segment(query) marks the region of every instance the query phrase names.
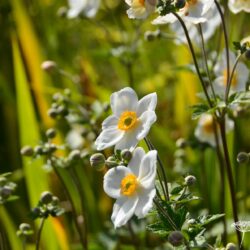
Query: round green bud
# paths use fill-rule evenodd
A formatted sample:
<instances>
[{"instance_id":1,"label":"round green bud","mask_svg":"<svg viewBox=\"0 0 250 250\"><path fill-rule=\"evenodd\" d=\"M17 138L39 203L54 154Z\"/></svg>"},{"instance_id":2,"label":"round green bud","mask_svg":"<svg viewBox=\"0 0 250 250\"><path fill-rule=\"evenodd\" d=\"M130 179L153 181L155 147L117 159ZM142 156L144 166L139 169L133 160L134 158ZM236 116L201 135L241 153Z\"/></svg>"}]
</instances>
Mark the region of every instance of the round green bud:
<instances>
[{"instance_id":1,"label":"round green bud","mask_svg":"<svg viewBox=\"0 0 250 250\"><path fill-rule=\"evenodd\" d=\"M101 153L97 153L93 155L90 158L90 164L95 170L100 171L104 169L105 165L105 156Z\"/></svg>"},{"instance_id":2,"label":"round green bud","mask_svg":"<svg viewBox=\"0 0 250 250\"><path fill-rule=\"evenodd\" d=\"M226 246L226 250L236 250L237 248L235 244L233 243L228 243Z\"/></svg>"},{"instance_id":3,"label":"round green bud","mask_svg":"<svg viewBox=\"0 0 250 250\"><path fill-rule=\"evenodd\" d=\"M185 184L188 186L193 186L196 182L196 177L195 176L189 175L190 176L186 176L185 179Z\"/></svg>"},{"instance_id":4,"label":"round green bud","mask_svg":"<svg viewBox=\"0 0 250 250\"><path fill-rule=\"evenodd\" d=\"M185 7L186 1L187 0L176 0L175 5L176 8L181 9Z\"/></svg>"},{"instance_id":5,"label":"round green bud","mask_svg":"<svg viewBox=\"0 0 250 250\"><path fill-rule=\"evenodd\" d=\"M75 161L80 159L81 157L81 152L78 150L72 150L69 155L68 158L69 161Z\"/></svg>"},{"instance_id":6,"label":"round green bud","mask_svg":"<svg viewBox=\"0 0 250 250\"><path fill-rule=\"evenodd\" d=\"M21 223L19 226L19 229L22 231L27 231L31 230L31 226L29 224L25 223Z\"/></svg>"},{"instance_id":7,"label":"round green bud","mask_svg":"<svg viewBox=\"0 0 250 250\"><path fill-rule=\"evenodd\" d=\"M155 40L155 36L154 32L150 31L146 31L144 34L144 38L145 40L150 42L151 41Z\"/></svg>"},{"instance_id":8,"label":"round green bud","mask_svg":"<svg viewBox=\"0 0 250 250\"><path fill-rule=\"evenodd\" d=\"M174 246L179 246L183 244L184 239L183 234L179 231L174 231L170 233L168 237L168 241Z\"/></svg>"},{"instance_id":9,"label":"round green bud","mask_svg":"<svg viewBox=\"0 0 250 250\"><path fill-rule=\"evenodd\" d=\"M54 61L50 61L48 60L49 61L45 61L41 64L41 68L45 71L49 73L53 72L57 67L57 65Z\"/></svg>"},{"instance_id":10,"label":"round green bud","mask_svg":"<svg viewBox=\"0 0 250 250\"><path fill-rule=\"evenodd\" d=\"M52 203L51 201L52 205L57 206L59 203L59 198L55 196L52 197Z\"/></svg>"},{"instance_id":11,"label":"round green bud","mask_svg":"<svg viewBox=\"0 0 250 250\"><path fill-rule=\"evenodd\" d=\"M49 116L54 119L55 118L57 117L58 113L56 109L54 108L50 108L52 109L49 109L47 113L48 115Z\"/></svg>"},{"instance_id":12,"label":"round green bud","mask_svg":"<svg viewBox=\"0 0 250 250\"><path fill-rule=\"evenodd\" d=\"M38 145L38 147L37 145L34 149L35 154L36 154L40 155L44 153L43 147Z\"/></svg>"},{"instance_id":13,"label":"round green bud","mask_svg":"<svg viewBox=\"0 0 250 250\"><path fill-rule=\"evenodd\" d=\"M176 146L179 148L185 148L187 145L187 141L183 138L179 138L176 142Z\"/></svg>"},{"instance_id":14,"label":"round green bud","mask_svg":"<svg viewBox=\"0 0 250 250\"><path fill-rule=\"evenodd\" d=\"M106 165L110 168L118 166L118 164L116 158L113 156L109 156L111 157L108 157L106 161Z\"/></svg>"},{"instance_id":15,"label":"round green bud","mask_svg":"<svg viewBox=\"0 0 250 250\"><path fill-rule=\"evenodd\" d=\"M46 133L47 138L50 138L51 139L55 137L56 135L56 130L53 128L51 128L47 130Z\"/></svg>"},{"instance_id":16,"label":"round green bud","mask_svg":"<svg viewBox=\"0 0 250 250\"><path fill-rule=\"evenodd\" d=\"M240 152L237 156L237 162L241 164L247 163L249 160L249 154L245 152Z\"/></svg>"},{"instance_id":17,"label":"round green bud","mask_svg":"<svg viewBox=\"0 0 250 250\"><path fill-rule=\"evenodd\" d=\"M27 146L22 147L22 148L20 152L22 155L27 156L33 156L34 152L34 151L32 147L27 145Z\"/></svg>"},{"instance_id":18,"label":"round green bud","mask_svg":"<svg viewBox=\"0 0 250 250\"><path fill-rule=\"evenodd\" d=\"M68 109L63 105L61 106L59 106L57 110L58 113L63 116L67 116L69 113Z\"/></svg>"},{"instance_id":19,"label":"round green bud","mask_svg":"<svg viewBox=\"0 0 250 250\"><path fill-rule=\"evenodd\" d=\"M127 162L129 162L131 160L132 156L132 154L129 150L125 149L123 151L122 149L121 155L122 159Z\"/></svg>"},{"instance_id":20,"label":"round green bud","mask_svg":"<svg viewBox=\"0 0 250 250\"><path fill-rule=\"evenodd\" d=\"M48 204L52 202L53 196L50 192L46 191L44 191L41 195L40 197L40 201L44 204Z\"/></svg>"}]
</instances>

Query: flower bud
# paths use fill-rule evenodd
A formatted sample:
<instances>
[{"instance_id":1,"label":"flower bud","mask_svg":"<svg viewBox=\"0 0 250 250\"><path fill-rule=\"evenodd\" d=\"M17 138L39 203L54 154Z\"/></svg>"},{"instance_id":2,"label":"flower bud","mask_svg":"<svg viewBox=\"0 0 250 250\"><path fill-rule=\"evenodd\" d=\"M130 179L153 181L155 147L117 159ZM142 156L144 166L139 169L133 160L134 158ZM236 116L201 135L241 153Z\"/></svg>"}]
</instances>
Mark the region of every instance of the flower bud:
<instances>
[{"instance_id":1,"label":"flower bud","mask_svg":"<svg viewBox=\"0 0 250 250\"><path fill-rule=\"evenodd\" d=\"M7 199L12 193L13 192L13 188L12 188L8 186L4 186L1 190L0 194L3 198Z\"/></svg>"},{"instance_id":2,"label":"flower bud","mask_svg":"<svg viewBox=\"0 0 250 250\"><path fill-rule=\"evenodd\" d=\"M47 130L46 133L47 138L53 139L56 135L56 130L53 128L51 128Z\"/></svg>"},{"instance_id":3,"label":"flower bud","mask_svg":"<svg viewBox=\"0 0 250 250\"><path fill-rule=\"evenodd\" d=\"M246 59L250 60L250 49L248 49L245 53L245 55Z\"/></svg>"},{"instance_id":4,"label":"flower bud","mask_svg":"<svg viewBox=\"0 0 250 250\"><path fill-rule=\"evenodd\" d=\"M72 151L71 151L68 157L69 161L75 161L80 159L81 157L81 152L78 150L74 150Z\"/></svg>"},{"instance_id":5,"label":"flower bud","mask_svg":"<svg viewBox=\"0 0 250 250\"><path fill-rule=\"evenodd\" d=\"M55 196L52 197L52 203L51 201L52 205L57 206L59 203L59 198Z\"/></svg>"},{"instance_id":6,"label":"flower bud","mask_svg":"<svg viewBox=\"0 0 250 250\"><path fill-rule=\"evenodd\" d=\"M122 149L121 155L122 159L126 162L129 162L131 160L132 156L132 154L129 150L125 149L123 151Z\"/></svg>"},{"instance_id":7,"label":"flower bud","mask_svg":"<svg viewBox=\"0 0 250 250\"><path fill-rule=\"evenodd\" d=\"M43 147L38 145L38 147L37 145L34 149L35 154L36 154L40 155L44 153L43 151Z\"/></svg>"},{"instance_id":8,"label":"flower bud","mask_svg":"<svg viewBox=\"0 0 250 250\"><path fill-rule=\"evenodd\" d=\"M49 192L48 191L44 191L41 195L40 197L40 201L44 204L48 204L52 202L53 195Z\"/></svg>"},{"instance_id":9,"label":"flower bud","mask_svg":"<svg viewBox=\"0 0 250 250\"><path fill-rule=\"evenodd\" d=\"M31 230L31 226L29 224L25 223L21 223L19 227L20 230L23 231L27 231Z\"/></svg>"},{"instance_id":10,"label":"flower bud","mask_svg":"<svg viewBox=\"0 0 250 250\"><path fill-rule=\"evenodd\" d=\"M22 155L27 156L33 156L33 154L34 152L32 147L27 145L27 146L22 147L21 151L20 152Z\"/></svg>"},{"instance_id":11,"label":"flower bud","mask_svg":"<svg viewBox=\"0 0 250 250\"><path fill-rule=\"evenodd\" d=\"M185 4L186 4L186 0L176 0L175 5L175 7L179 9L184 8Z\"/></svg>"},{"instance_id":12,"label":"flower bud","mask_svg":"<svg viewBox=\"0 0 250 250\"><path fill-rule=\"evenodd\" d=\"M109 168L116 167L118 164L115 157L113 156L112 156L108 157L108 159L106 160L106 164Z\"/></svg>"},{"instance_id":13,"label":"flower bud","mask_svg":"<svg viewBox=\"0 0 250 250\"><path fill-rule=\"evenodd\" d=\"M57 64L53 61L47 60L49 61L45 61L41 64L41 68L45 71L49 73L53 72L57 67Z\"/></svg>"},{"instance_id":14,"label":"flower bud","mask_svg":"<svg viewBox=\"0 0 250 250\"><path fill-rule=\"evenodd\" d=\"M179 246L183 244L184 239L183 234L179 231L174 231L170 233L168 237L168 241L174 246Z\"/></svg>"},{"instance_id":15,"label":"flower bud","mask_svg":"<svg viewBox=\"0 0 250 250\"><path fill-rule=\"evenodd\" d=\"M237 156L237 162L241 164L246 163L249 161L249 154L245 152L240 152Z\"/></svg>"},{"instance_id":16,"label":"flower bud","mask_svg":"<svg viewBox=\"0 0 250 250\"><path fill-rule=\"evenodd\" d=\"M90 158L90 163L92 167L98 171L100 171L104 169L105 165L105 156L101 153L97 153L93 155Z\"/></svg>"},{"instance_id":17,"label":"flower bud","mask_svg":"<svg viewBox=\"0 0 250 250\"><path fill-rule=\"evenodd\" d=\"M187 145L187 141L183 138L179 138L176 142L176 147L181 148L185 148Z\"/></svg>"},{"instance_id":18,"label":"flower bud","mask_svg":"<svg viewBox=\"0 0 250 250\"><path fill-rule=\"evenodd\" d=\"M58 113L56 109L54 108L50 108L52 109L49 109L47 113L48 115L49 116L54 119L55 118L57 117Z\"/></svg>"},{"instance_id":19,"label":"flower bud","mask_svg":"<svg viewBox=\"0 0 250 250\"><path fill-rule=\"evenodd\" d=\"M62 115L63 116L67 116L69 113L68 109L63 105L61 106L59 106L57 110L58 114Z\"/></svg>"},{"instance_id":20,"label":"flower bud","mask_svg":"<svg viewBox=\"0 0 250 250\"><path fill-rule=\"evenodd\" d=\"M236 245L232 243L228 243L226 246L226 250L236 250L237 249Z\"/></svg>"},{"instance_id":21,"label":"flower bud","mask_svg":"<svg viewBox=\"0 0 250 250\"><path fill-rule=\"evenodd\" d=\"M186 177L185 178L185 183L187 186L191 186L195 184L196 182L196 177L191 175L190 175Z\"/></svg>"}]
</instances>

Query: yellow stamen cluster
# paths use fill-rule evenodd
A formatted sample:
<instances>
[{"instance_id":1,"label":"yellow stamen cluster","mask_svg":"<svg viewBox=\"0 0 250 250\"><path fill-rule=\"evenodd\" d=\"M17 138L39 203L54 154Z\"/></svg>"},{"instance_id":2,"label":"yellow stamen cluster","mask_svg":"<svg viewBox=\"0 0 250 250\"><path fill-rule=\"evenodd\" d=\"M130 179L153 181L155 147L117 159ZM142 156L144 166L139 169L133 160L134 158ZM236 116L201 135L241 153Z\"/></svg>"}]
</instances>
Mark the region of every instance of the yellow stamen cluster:
<instances>
[{"instance_id":1,"label":"yellow stamen cluster","mask_svg":"<svg viewBox=\"0 0 250 250\"><path fill-rule=\"evenodd\" d=\"M121 115L118 122L118 127L120 130L127 131L132 129L138 124L138 120L136 112L132 111L126 111L121 114Z\"/></svg>"},{"instance_id":2,"label":"yellow stamen cluster","mask_svg":"<svg viewBox=\"0 0 250 250\"><path fill-rule=\"evenodd\" d=\"M130 196L134 194L136 192L138 185L137 177L136 176L132 174L128 174L127 176L122 179L121 184L121 194L126 196Z\"/></svg>"},{"instance_id":3,"label":"yellow stamen cluster","mask_svg":"<svg viewBox=\"0 0 250 250\"><path fill-rule=\"evenodd\" d=\"M214 128L212 115L211 117L208 117L205 121L203 125L203 128L206 133L210 134L214 132Z\"/></svg>"}]
</instances>

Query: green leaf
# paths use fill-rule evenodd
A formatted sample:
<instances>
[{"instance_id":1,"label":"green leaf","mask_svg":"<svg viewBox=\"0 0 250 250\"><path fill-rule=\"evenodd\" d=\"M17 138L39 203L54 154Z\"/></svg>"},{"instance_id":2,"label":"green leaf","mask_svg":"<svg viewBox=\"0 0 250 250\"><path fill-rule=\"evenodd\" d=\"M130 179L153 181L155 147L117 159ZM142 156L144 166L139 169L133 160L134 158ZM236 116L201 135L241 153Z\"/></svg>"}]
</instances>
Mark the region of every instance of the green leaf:
<instances>
[{"instance_id":1,"label":"green leaf","mask_svg":"<svg viewBox=\"0 0 250 250\"><path fill-rule=\"evenodd\" d=\"M176 186L178 187L174 187L171 191L171 195L176 195L180 193L183 189L185 187L181 186Z\"/></svg>"},{"instance_id":2,"label":"green leaf","mask_svg":"<svg viewBox=\"0 0 250 250\"><path fill-rule=\"evenodd\" d=\"M191 107L193 111L192 115L192 119L196 119L200 117L203 113L206 113L209 109L209 107L205 104L196 104L198 105L194 105Z\"/></svg>"},{"instance_id":3,"label":"green leaf","mask_svg":"<svg viewBox=\"0 0 250 250\"><path fill-rule=\"evenodd\" d=\"M169 230L166 230L165 226L160 222L156 222L156 223L151 224L146 227L147 229L148 230L163 237L167 236L171 231L172 230L167 231Z\"/></svg>"}]
</instances>

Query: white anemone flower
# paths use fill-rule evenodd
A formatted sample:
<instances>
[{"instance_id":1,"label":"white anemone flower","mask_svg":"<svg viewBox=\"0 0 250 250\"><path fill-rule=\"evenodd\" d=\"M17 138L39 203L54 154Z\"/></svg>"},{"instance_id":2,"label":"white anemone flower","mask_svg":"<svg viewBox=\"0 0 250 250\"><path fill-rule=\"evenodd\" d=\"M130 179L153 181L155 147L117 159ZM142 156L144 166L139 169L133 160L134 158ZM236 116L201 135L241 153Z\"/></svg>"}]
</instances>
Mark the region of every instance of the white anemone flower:
<instances>
[{"instance_id":1,"label":"white anemone flower","mask_svg":"<svg viewBox=\"0 0 250 250\"><path fill-rule=\"evenodd\" d=\"M104 177L104 190L111 198L117 199L113 207L113 212L111 218L115 228L120 227L127 223L128 220L135 214L139 219L145 217L153 205L153 199L156 193L155 186L156 169L156 165L157 151L155 150L150 151L146 154L144 150L139 147L134 150L132 159L130 161L127 167L123 166L118 166L109 170Z\"/></svg>"},{"instance_id":2,"label":"white anemone flower","mask_svg":"<svg viewBox=\"0 0 250 250\"><path fill-rule=\"evenodd\" d=\"M143 139L148 133L152 124L156 121L155 109L157 101L157 97L156 93L154 93L147 95L138 101L137 95L133 89L127 87L112 94L110 99L111 107L113 114L108 117L103 121L102 126L102 131L96 140L95 143L97 150L102 150L109 147L115 145L115 149L121 150L126 149L132 150L135 148L139 141Z\"/></svg>"},{"instance_id":3,"label":"white anemone flower","mask_svg":"<svg viewBox=\"0 0 250 250\"><path fill-rule=\"evenodd\" d=\"M205 17L205 15L214 4L214 1L210 0L187 0L185 6L178 11L177 13L184 21L185 22L189 22L194 24L203 23L209 20ZM153 20L152 24L157 25L169 23L173 23L177 21L177 18L171 13L164 16L160 16Z\"/></svg>"},{"instance_id":4,"label":"white anemone flower","mask_svg":"<svg viewBox=\"0 0 250 250\"><path fill-rule=\"evenodd\" d=\"M214 72L216 76L216 78L214 81L213 86L214 84L215 93L223 96L225 93L225 91L227 83L227 70L226 55L226 51L224 50L214 68ZM247 80L248 82L249 75L249 71L245 64L241 62L238 62L237 66L232 79L230 91L230 94L241 91L245 91ZM230 51L229 50L230 71L231 72L236 59L236 57L234 53Z\"/></svg>"},{"instance_id":5,"label":"white anemone flower","mask_svg":"<svg viewBox=\"0 0 250 250\"><path fill-rule=\"evenodd\" d=\"M75 18L82 14L89 18L93 18L96 14L99 8L100 4L100 0L68 0L69 8L67 15L68 18Z\"/></svg>"},{"instance_id":6,"label":"white anemone flower","mask_svg":"<svg viewBox=\"0 0 250 250\"><path fill-rule=\"evenodd\" d=\"M215 4L213 4L211 8L208 10L204 16L207 20L210 20L207 22L201 23L203 36L205 42L206 42L212 37L215 32L216 28L220 25L221 21L221 19L218 11ZM180 23L179 22L175 22L170 25L170 27L176 35L178 37L175 39L175 43L178 44L183 43L187 43L186 37L182 27ZM188 30L191 41L195 42L196 44L200 44L201 42L201 38L196 25L195 25L191 22L186 21L188 22L185 23Z\"/></svg>"},{"instance_id":7,"label":"white anemone flower","mask_svg":"<svg viewBox=\"0 0 250 250\"><path fill-rule=\"evenodd\" d=\"M214 119L212 115L210 114L202 114L199 119L198 124L195 130L195 136L200 142L207 143L213 147L217 146L216 145L216 142L214 130ZM228 118L226 116L226 132L227 132L231 131L234 127L234 122ZM215 123L218 133L219 131L218 126L220 126L216 123ZM219 135L219 144L221 144L221 140Z\"/></svg>"},{"instance_id":8,"label":"white anemone flower","mask_svg":"<svg viewBox=\"0 0 250 250\"><path fill-rule=\"evenodd\" d=\"M244 11L250 13L250 0L229 0L228 2L228 6L230 10L231 11L235 14L239 13L240 11Z\"/></svg>"},{"instance_id":9,"label":"white anemone flower","mask_svg":"<svg viewBox=\"0 0 250 250\"><path fill-rule=\"evenodd\" d=\"M154 11L157 3L157 0L125 0L126 2L130 7L127 11L128 17L132 19L143 19L147 18L148 15Z\"/></svg>"}]
</instances>

